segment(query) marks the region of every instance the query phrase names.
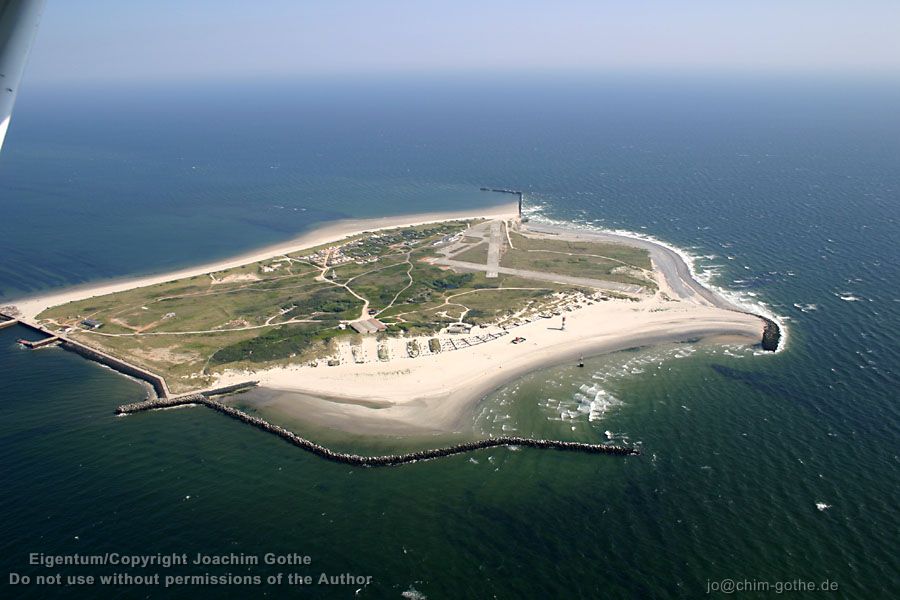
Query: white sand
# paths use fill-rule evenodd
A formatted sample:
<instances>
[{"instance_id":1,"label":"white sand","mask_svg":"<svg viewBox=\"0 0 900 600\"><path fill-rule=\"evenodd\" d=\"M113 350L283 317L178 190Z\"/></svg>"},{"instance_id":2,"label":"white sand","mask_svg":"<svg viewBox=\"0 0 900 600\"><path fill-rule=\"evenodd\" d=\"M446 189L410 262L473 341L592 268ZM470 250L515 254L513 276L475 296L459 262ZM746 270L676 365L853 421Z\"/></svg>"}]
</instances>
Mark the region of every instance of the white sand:
<instances>
[{"instance_id":1,"label":"white sand","mask_svg":"<svg viewBox=\"0 0 900 600\"><path fill-rule=\"evenodd\" d=\"M508 335L473 347L416 358L394 358L390 362L346 363L336 366L297 366L274 368L256 372L227 372L218 382L223 385L257 378L263 387L306 394L324 399L314 403L316 415L309 415L310 403L298 401L294 412L281 401L279 408L286 413L350 431L455 431L471 424L470 409L489 392L533 370L556 364L577 362L578 358L635 346L671 341L725 336L749 344L759 343L764 323L757 317L724 309L681 301L662 301L655 298L639 302L619 301L600 302L566 313L566 330L560 330L560 317L536 320L512 329ZM512 344L511 340L517 336L526 337L525 343Z\"/></svg>"},{"instance_id":2,"label":"white sand","mask_svg":"<svg viewBox=\"0 0 900 600\"><path fill-rule=\"evenodd\" d=\"M699 295L667 302L658 295L638 302L623 300L600 302L568 312L566 330L560 330L560 317L541 319L516 327L506 336L473 347L414 358L394 357L388 362L373 361L357 365L349 355L340 366L297 366L273 368L255 372L227 372L218 379L216 386L257 379L263 387L297 393L296 400L280 400L278 408L283 412L347 430L363 432L454 431L471 424L470 411L487 393L537 368L576 361L580 357L642 345L698 338L726 338L750 344L760 343L764 323L756 316L713 306ZM75 288L52 294L16 302L25 319L33 319L46 308L74 301L241 266L328 243L365 231L466 218L514 218L518 209L514 203L483 211L432 213L331 223L290 241L225 260L175 272ZM375 340L366 340L364 347L370 357L375 354ZM660 289L672 294L660 272L656 272ZM523 344L510 343L516 335L527 338ZM316 397L301 400L300 394Z\"/></svg>"},{"instance_id":3,"label":"white sand","mask_svg":"<svg viewBox=\"0 0 900 600\"><path fill-rule=\"evenodd\" d=\"M518 211L517 203L509 203L481 210L427 213L367 219L342 220L331 222L291 240L226 259L169 273L122 279L96 284L72 287L59 292L17 300L12 302L19 310L23 319L31 320L48 308L66 303L194 276L203 275L269 259L282 255L337 241L363 232L453 220L480 218L514 218Z\"/></svg>"}]
</instances>

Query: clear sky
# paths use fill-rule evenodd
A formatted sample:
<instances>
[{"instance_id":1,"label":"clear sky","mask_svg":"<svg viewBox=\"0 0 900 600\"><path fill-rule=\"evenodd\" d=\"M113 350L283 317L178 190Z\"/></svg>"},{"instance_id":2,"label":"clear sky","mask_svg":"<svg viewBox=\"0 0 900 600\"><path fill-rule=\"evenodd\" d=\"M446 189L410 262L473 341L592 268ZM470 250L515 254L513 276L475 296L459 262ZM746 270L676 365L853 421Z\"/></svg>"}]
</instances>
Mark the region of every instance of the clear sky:
<instances>
[{"instance_id":1,"label":"clear sky","mask_svg":"<svg viewBox=\"0 0 900 600\"><path fill-rule=\"evenodd\" d=\"M169 81L189 79L220 80L400 72L411 73L537 71L624 71L798 72L900 75L900 0L450 0L49 0L26 78L30 83L119 80Z\"/></svg>"}]
</instances>

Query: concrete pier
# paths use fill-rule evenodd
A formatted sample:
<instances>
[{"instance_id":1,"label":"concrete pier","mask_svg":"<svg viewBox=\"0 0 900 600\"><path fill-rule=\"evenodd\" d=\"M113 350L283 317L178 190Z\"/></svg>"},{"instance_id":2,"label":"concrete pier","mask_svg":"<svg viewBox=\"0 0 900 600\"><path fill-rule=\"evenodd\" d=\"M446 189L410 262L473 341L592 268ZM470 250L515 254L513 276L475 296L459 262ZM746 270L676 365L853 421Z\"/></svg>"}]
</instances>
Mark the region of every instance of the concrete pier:
<instances>
[{"instance_id":1,"label":"concrete pier","mask_svg":"<svg viewBox=\"0 0 900 600\"><path fill-rule=\"evenodd\" d=\"M33 341L24 339L19 339L17 342L30 349L38 349L54 345L60 342L59 338L55 336L51 336L37 341Z\"/></svg>"},{"instance_id":2,"label":"concrete pier","mask_svg":"<svg viewBox=\"0 0 900 600\"><path fill-rule=\"evenodd\" d=\"M459 454L493 447L510 446L624 456L640 455L640 451L635 447L549 440L507 436L462 443L447 447L406 453L377 456L366 456L334 451L301 437L290 431L208 397L213 391L171 398L161 398L117 407L116 414L126 414L193 404L203 405L235 419L277 436L302 449L328 460L341 463L364 467L394 466Z\"/></svg>"}]
</instances>

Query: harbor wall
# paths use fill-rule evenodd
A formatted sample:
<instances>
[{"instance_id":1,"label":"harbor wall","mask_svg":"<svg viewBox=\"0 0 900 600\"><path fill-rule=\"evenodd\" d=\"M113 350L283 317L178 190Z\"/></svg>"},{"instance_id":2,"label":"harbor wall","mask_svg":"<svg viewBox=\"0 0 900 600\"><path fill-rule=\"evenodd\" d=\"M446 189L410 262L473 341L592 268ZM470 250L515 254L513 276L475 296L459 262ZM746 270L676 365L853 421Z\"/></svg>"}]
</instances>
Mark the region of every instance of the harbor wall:
<instances>
[{"instance_id":1,"label":"harbor wall","mask_svg":"<svg viewBox=\"0 0 900 600\"><path fill-rule=\"evenodd\" d=\"M53 337L56 335L40 327L27 322L22 320L15 320L13 322L21 326L34 332L38 333L47 337Z\"/></svg>"},{"instance_id":2,"label":"harbor wall","mask_svg":"<svg viewBox=\"0 0 900 600\"><path fill-rule=\"evenodd\" d=\"M160 398L165 398L169 395L167 386L163 378L139 367L74 341L66 339L61 339L61 347L67 350L104 365L122 373L149 383Z\"/></svg>"},{"instance_id":3,"label":"harbor wall","mask_svg":"<svg viewBox=\"0 0 900 600\"><path fill-rule=\"evenodd\" d=\"M119 372L150 384L157 396L161 398L168 397L169 393L165 380L161 377L147 370L65 337L57 335L35 324L22 320L17 320L12 322L42 335L46 338L30 345L33 349L58 341L62 348L109 367Z\"/></svg>"}]
</instances>

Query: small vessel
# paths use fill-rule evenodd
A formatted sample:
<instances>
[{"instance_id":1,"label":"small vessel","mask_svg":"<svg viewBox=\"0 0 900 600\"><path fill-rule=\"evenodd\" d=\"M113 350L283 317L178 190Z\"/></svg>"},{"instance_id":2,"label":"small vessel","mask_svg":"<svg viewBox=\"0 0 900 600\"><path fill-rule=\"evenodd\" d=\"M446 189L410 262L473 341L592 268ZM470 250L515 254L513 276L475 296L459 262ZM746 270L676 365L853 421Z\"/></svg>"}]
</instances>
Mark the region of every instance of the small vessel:
<instances>
[{"instance_id":1,"label":"small vessel","mask_svg":"<svg viewBox=\"0 0 900 600\"><path fill-rule=\"evenodd\" d=\"M584 366L584 362L583 357L580 357L577 367L583 368Z\"/></svg>"}]
</instances>

